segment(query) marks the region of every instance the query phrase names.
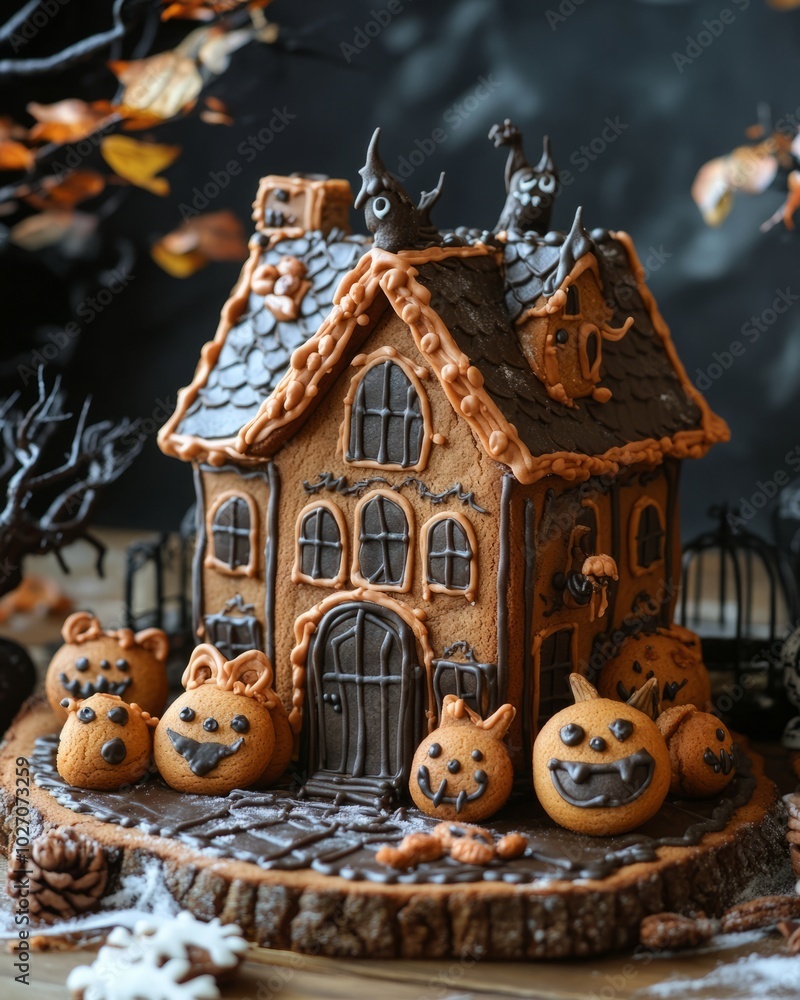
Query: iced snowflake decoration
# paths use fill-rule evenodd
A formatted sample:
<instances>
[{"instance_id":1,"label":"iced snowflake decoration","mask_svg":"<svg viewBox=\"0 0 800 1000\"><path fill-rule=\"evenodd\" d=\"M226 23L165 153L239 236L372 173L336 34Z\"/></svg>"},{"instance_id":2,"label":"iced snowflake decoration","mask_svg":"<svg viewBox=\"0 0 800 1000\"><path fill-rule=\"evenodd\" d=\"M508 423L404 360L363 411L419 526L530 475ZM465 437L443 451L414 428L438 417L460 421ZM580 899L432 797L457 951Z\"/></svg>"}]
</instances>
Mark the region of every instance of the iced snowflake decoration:
<instances>
[{"instance_id":1,"label":"iced snowflake decoration","mask_svg":"<svg viewBox=\"0 0 800 1000\"><path fill-rule=\"evenodd\" d=\"M209 922L199 921L185 910L173 918L150 918L137 922L132 933L124 927L117 927L109 935L92 966L81 966L71 971L66 986L85 1000L217 1000L220 994L213 974L195 975L196 969L190 960L190 950L205 952L208 957L203 963L204 968L211 966L214 972L227 971L237 966L248 946L238 926L223 924L216 918Z\"/></svg>"}]
</instances>

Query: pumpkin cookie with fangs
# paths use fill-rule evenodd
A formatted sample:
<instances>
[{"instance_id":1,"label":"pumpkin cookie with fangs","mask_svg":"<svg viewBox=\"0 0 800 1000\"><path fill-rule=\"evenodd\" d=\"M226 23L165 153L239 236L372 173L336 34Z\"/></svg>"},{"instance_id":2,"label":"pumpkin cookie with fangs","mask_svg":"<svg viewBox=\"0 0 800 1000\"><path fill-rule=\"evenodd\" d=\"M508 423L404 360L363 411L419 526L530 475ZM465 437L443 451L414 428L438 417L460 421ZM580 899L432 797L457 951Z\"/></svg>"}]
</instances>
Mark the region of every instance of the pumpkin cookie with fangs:
<instances>
[{"instance_id":1,"label":"pumpkin cookie with fangs","mask_svg":"<svg viewBox=\"0 0 800 1000\"><path fill-rule=\"evenodd\" d=\"M503 739L516 714L512 705L503 705L490 717L484 720L455 695L446 695L443 701L441 724L417 748L412 764L409 791L414 802L423 813L446 820L457 818L467 822L486 819L503 806L509 797L513 782L513 767Z\"/></svg>"},{"instance_id":2,"label":"pumpkin cookie with fangs","mask_svg":"<svg viewBox=\"0 0 800 1000\"><path fill-rule=\"evenodd\" d=\"M658 682L653 678L626 704L600 697L594 687L581 675L573 674L569 678L576 704L557 713L543 727L534 744L533 763L534 786L540 803L553 820L568 829L595 836L607 836L630 831L650 819L662 805L670 785L670 762L666 744L654 721L636 706L652 707L653 691Z\"/></svg>"}]
</instances>

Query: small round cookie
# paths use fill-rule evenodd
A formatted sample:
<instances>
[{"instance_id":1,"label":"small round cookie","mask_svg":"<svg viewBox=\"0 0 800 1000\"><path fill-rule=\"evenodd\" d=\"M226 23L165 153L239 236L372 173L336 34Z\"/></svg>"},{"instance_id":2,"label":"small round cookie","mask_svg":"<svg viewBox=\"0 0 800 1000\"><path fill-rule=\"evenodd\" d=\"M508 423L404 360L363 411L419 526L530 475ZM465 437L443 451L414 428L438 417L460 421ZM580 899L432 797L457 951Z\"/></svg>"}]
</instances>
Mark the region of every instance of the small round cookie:
<instances>
[{"instance_id":1,"label":"small round cookie","mask_svg":"<svg viewBox=\"0 0 800 1000\"><path fill-rule=\"evenodd\" d=\"M162 717L156 730L154 741L155 763L163 779L173 788L182 792L211 795L226 794L235 788L245 788L254 783L263 772L265 763L271 760L275 744L274 728L268 711L264 705L243 695L220 690L211 684L184 693L171 704Z\"/></svg>"},{"instance_id":2,"label":"small round cookie","mask_svg":"<svg viewBox=\"0 0 800 1000\"><path fill-rule=\"evenodd\" d=\"M447 695L443 701L441 724L418 747L413 758L409 787L412 800L422 812L437 818L472 822L486 819L502 807L509 797L513 782L513 766L503 739L516 713L511 705L503 705L491 717L483 720L454 695Z\"/></svg>"},{"instance_id":3,"label":"small round cookie","mask_svg":"<svg viewBox=\"0 0 800 1000\"><path fill-rule=\"evenodd\" d=\"M272 686L273 674L269 659L260 650L249 650L229 662L212 644L200 644L193 652L182 679L186 691L167 709L156 731L154 742L155 762L164 780L178 791L201 794L226 794L234 789L251 786L270 771L276 747L276 733L272 715L280 721L282 706ZM282 727L280 751L287 763L292 748Z\"/></svg>"},{"instance_id":4,"label":"small round cookie","mask_svg":"<svg viewBox=\"0 0 800 1000\"><path fill-rule=\"evenodd\" d=\"M670 758L663 738L655 722L632 705L599 697L597 691L582 677L573 673L569 678L577 703L560 711L547 722L535 739L533 755L533 775L536 794L543 808L556 823L577 832L594 836L616 835L636 828L652 817L662 805L670 786Z\"/></svg>"},{"instance_id":5,"label":"small round cookie","mask_svg":"<svg viewBox=\"0 0 800 1000\"><path fill-rule=\"evenodd\" d=\"M660 628L650 633L640 633L624 639L616 655L604 665L599 675L598 688L600 696L625 702L651 677L657 677L661 704L664 709L677 705L692 704L702 710L707 707L711 694L709 675L703 662L699 637L686 629L675 626L668 629Z\"/></svg>"},{"instance_id":6,"label":"small round cookie","mask_svg":"<svg viewBox=\"0 0 800 1000\"><path fill-rule=\"evenodd\" d=\"M116 695L97 693L87 699L77 702L68 698L61 704L68 718L61 730L56 762L59 775L71 785L94 790L112 790L139 780L148 770L152 754L152 730L159 722L135 704L129 704Z\"/></svg>"},{"instance_id":7,"label":"small round cookie","mask_svg":"<svg viewBox=\"0 0 800 1000\"><path fill-rule=\"evenodd\" d=\"M134 702L151 715L159 715L165 707L168 691L166 664L169 648L168 636L160 629L147 629L134 634L130 629L105 630L94 616L85 612L76 612L67 618L62 628L64 643L55 654L47 670L46 693L50 706L60 721L67 719L62 703L65 698L86 699L97 693L106 693L119 696L128 703Z\"/></svg>"},{"instance_id":8,"label":"small round cookie","mask_svg":"<svg viewBox=\"0 0 800 1000\"><path fill-rule=\"evenodd\" d=\"M672 775L670 790L674 795L686 798L707 798L721 793L734 777L738 766L738 756L736 746L728 729L719 719L709 713L699 711L693 706L676 706L662 713L656 723L666 742L670 757Z\"/></svg>"}]
</instances>

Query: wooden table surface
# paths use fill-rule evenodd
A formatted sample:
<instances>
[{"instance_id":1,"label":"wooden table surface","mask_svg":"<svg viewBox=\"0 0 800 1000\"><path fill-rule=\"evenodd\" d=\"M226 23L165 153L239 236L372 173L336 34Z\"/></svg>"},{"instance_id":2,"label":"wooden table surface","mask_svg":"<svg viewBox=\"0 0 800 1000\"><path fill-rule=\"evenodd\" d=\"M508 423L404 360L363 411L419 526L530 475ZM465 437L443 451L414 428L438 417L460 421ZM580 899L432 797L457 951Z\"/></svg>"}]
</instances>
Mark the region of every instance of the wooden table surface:
<instances>
[{"instance_id":1,"label":"wooden table surface","mask_svg":"<svg viewBox=\"0 0 800 1000\"><path fill-rule=\"evenodd\" d=\"M543 1000L694 1000L800 998L800 958L787 956L779 935L767 933L718 938L702 951L682 955L618 954L602 959L564 963L477 963L470 961L423 962L334 960L252 948L236 979L223 989L223 996L232 1000L377 1000L458 1000L462 998L528 997ZM64 578L51 558L29 560L27 571L53 577L78 608L91 608L105 623L120 624L124 546L133 537L128 533L104 532L109 548L106 579L100 582L92 575L91 553L78 547L67 554L73 573ZM92 951L42 951L31 955L31 986L16 983L12 955L0 950L0 1000L15 998L51 1000L66 997L65 980L71 967L92 962ZM40 663L46 663L46 643L58 643L60 621L27 615L0 625L0 632L32 647Z\"/></svg>"}]
</instances>

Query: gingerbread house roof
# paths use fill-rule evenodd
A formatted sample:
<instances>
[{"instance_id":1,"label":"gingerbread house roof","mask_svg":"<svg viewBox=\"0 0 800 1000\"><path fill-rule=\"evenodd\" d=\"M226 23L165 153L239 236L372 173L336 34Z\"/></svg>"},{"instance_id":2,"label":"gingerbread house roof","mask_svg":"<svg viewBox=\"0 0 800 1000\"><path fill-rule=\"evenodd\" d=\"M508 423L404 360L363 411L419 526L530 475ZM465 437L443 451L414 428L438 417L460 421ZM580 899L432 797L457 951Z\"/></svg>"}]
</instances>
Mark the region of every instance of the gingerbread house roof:
<instances>
[{"instance_id":1,"label":"gingerbread house roof","mask_svg":"<svg viewBox=\"0 0 800 1000\"><path fill-rule=\"evenodd\" d=\"M634 318L628 335L604 350L604 381L614 392L607 403L584 398L570 408L550 398L522 352L507 302L513 286L505 280L503 249L460 237L437 246L394 253L374 247L342 281L332 310L315 335L293 355L290 368L239 435L236 449L250 459L274 453L298 428L334 381L346 359L355 356L388 302L408 326L420 353L438 376L453 407L468 423L488 455L511 468L518 480L529 483L551 474L575 481L637 463L657 464L665 457L700 457L714 443L728 438L726 424L714 414L686 376L664 322L642 278L643 271L627 234L599 233L581 253L598 254L617 321ZM539 238L540 245L563 248L568 240L549 235ZM519 303L529 304L532 290ZM558 270L558 260L546 272Z\"/></svg>"},{"instance_id":2,"label":"gingerbread house roof","mask_svg":"<svg viewBox=\"0 0 800 1000\"><path fill-rule=\"evenodd\" d=\"M224 308L215 339L204 346L193 382L181 392L176 411L158 438L165 453L184 459L196 459L218 464L243 458L235 449L235 440L241 428L256 415L263 400L270 394L289 366L292 352L314 333L330 310L339 280L358 262L368 242L365 237L347 235L336 229L326 236L317 231L289 238L258 232L251 242L251 255L233 292ZM250 284L254 269L263 262L277 265L284 255L301 259L307 269L305 277L310 286L301 301L297 319L279 320L266 303L265 297L252 292Z\"/></svg>"}]
</instances>

